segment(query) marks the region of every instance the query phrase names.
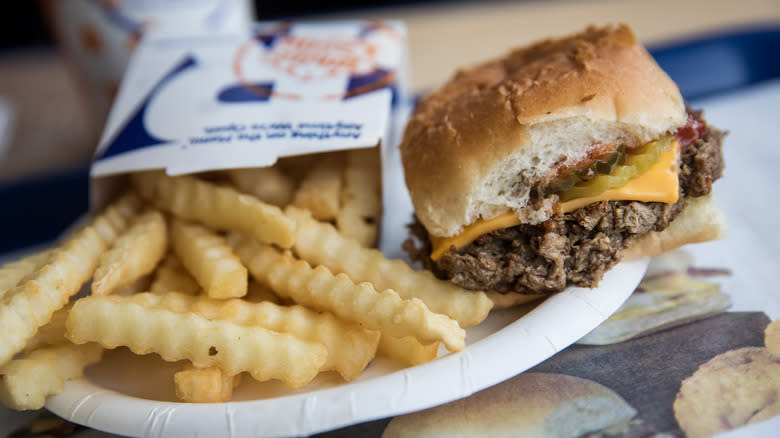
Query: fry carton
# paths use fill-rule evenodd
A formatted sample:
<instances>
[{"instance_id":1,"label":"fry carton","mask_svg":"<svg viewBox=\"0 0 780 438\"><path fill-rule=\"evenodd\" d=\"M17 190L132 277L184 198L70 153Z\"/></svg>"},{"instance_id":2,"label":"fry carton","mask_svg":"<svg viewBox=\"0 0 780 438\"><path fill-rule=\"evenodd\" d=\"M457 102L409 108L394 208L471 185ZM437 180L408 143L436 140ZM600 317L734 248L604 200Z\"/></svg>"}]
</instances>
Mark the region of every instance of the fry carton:
<instances>
[{"instance_id":1,"label":"fry carton","mask_svg":"<svg viewBox=\"0 0 780 438\"><path fill-rule=\"evenodd\" d=\"M405 96L406 58L405 27L399 22L344 21L321 23L259 23L250 32L240 31L230 35L157 38L142 41L132 57L102 134L91 171L93 206L102 206L119 191L121 179L116 176L149 169L164 169L170 176L215 170L271 166L281 158L331 151L365 148L386 144L391 122L393 102Z\"/></svg>"}]
</instances>

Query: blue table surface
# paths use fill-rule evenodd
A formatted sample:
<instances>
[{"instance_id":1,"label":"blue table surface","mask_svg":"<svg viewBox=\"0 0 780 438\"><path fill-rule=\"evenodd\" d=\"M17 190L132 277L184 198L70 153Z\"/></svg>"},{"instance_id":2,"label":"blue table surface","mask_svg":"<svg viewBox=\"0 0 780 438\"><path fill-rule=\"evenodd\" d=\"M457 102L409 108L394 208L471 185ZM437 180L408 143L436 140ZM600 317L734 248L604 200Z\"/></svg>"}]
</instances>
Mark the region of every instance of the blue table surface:
<instances>
[{"instance_id":1,"label":"blue table surface","mask_svg":"<svg viewBox=\"0 0 780 438\"><path fill-rule=\"evenodd\" d=\"M691 100L710 96L780 77L780 25L771 27L744 29L703 36L659 46L650 47L650 51L660 65L679 85L685 98ZM0 254L44 243L53 240L69 225L88 210L89 169L85 167L0 186L0 205L4 206L0 219Z\"/></svg>"}]
</instances>

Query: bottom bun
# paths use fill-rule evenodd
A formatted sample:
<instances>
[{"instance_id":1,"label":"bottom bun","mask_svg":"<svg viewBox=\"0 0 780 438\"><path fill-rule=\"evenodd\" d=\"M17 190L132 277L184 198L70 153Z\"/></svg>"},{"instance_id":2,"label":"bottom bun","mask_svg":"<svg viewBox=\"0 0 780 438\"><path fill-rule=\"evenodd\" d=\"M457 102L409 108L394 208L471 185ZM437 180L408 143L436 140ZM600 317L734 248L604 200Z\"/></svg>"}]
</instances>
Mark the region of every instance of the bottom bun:
<instances>
[{"instance_id":1,"label":"bottom bun","mask_svg":"<svg viewBox=\"0 0 780 438\"><path fill-rule=\"evenodd\" d=\"M720 239L725 236L727 229L725 218L722 212L709 194L708 196L688 199L682 211L665 230L658 232L651 232L641 237L623 252L623 260L633 260L657 255L691 243L697 243Z\"/></svg>"}]
</instances>

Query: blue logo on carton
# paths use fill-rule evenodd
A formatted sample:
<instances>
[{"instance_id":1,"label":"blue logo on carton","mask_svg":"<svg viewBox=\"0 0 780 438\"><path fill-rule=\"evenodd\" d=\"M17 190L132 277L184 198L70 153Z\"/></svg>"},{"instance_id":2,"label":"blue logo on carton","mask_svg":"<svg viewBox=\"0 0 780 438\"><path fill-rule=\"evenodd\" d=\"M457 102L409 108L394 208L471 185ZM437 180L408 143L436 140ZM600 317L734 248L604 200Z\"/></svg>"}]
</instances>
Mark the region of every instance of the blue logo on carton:
<instances>
[{"instance_id":1,"label":"blue logo on carton","mask_svg":"<svg viewBox=\"0 0 780 438\"><path fill-rule=\"evenodd\" d=\"M192 68L197 65L196 59L192 56L188 56L160 80L157 84L141 102L125 126L110 143L100 158L105 158L121 154L136 149L158 145L167 142L167 140L158 138L147 131L144 120L149 104L158 92L162 88L176 76L187 70Z\"/></svg>"}]
</instances>

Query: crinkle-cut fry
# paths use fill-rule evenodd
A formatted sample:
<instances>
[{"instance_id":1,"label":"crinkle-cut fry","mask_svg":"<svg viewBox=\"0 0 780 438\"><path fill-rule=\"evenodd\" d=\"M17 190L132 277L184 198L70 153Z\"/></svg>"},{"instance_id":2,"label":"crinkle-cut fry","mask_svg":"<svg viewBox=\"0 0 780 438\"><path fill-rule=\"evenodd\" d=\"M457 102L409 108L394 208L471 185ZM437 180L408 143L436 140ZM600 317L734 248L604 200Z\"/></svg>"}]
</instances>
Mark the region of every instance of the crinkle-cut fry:
<instances>
[{"instance_id":1,"label":"crinkle-cut fry","mask_svg":"<svg viewBox=\"0 0 780 438\"><path fill-rule=\"evenodd\" d=\"M81 345L68 343L27 352L0 367L0 401L9 408L20 410L41 409L44 405L47 397L62 392L66 381L82 376L85 367L100 360L103 350L99 345L92 343Z\"/></svg>"},{"instance_id":2,"label":"crinkle-cut fry","mask_svg":"<svg viewBox=\"0 0 780 438\"><path fill-rule=\"evenodd\" d=\"M377 239L377 232L381 215L381 171L378 148L349 151L347 165L344 171L344 184L341 195L341 209L336 219L336 224L340 232L346 236L356 240L364 247L376 247Z\"/></svg>"},{"instance_id":3,"label":"crinkle-cut fry","mask_svg":"<svg viewBox=\"0 0 780 438\"><path fill-rule=\"evenodd\" d=\"M317 161L312 169L301 182L294 196L293 205L310 210L316 219L323 220L332 220L336 218L339 212L342 181L343 158L341 154L327 154Z\"/></svg>"},{"instance_id":4,"label":"crinkle-cut fry","mask_svg":"<svg viewBox=\"0 0 780 438\"><path fill-rule=\"evenodd\" d=\"M407 365L413 366L428 362L436 358L438 353L439 346L439 342L427 344L423 344L414 337L410 336L399 338L382 333L377 352L378 355L390 358Z\"/></svg>"},{"instance_id":5,"label":"crinkle-cut fry","mask_svg":"<svg viewBox=\"0 0 780 438\"><path fill-rule=\"evenodd\" d=\"M159 295L142 293L130 296L91 296L78 300L71 311L66 324L68 337L73 343L97 342L107 348L125 346L137 354L157 353L163 360L172 361L187 359L200 368L216 366L231 376L247 370L259 382L277 378L290 388L297 388L309 382L315 376L327 357L327 348L322 344L302 340L290 334L276 332L257 326L244 326L225 320L210 320L201 315L193 313L180 313L167 309L144 305L144 301Z\"/></svg>"},{"instance_id":6,"label":"crinkle-cut fry","mask_svg":"<svg viewBox=\"0 0 780 438\"><path fill-rule=\"evenodd\" d=\"M32 274L47 262L52 253L52 249L46 249L36 253L32 254L14 262L10 262L0 267L0 299L11 289L17 286L28 276Z\"/></svg>"},{"instance_id":7,"label":"crinkle-cut fry","mask_svg":"<svg viewBox=\"0 0 780 438\"><path fill-rule=\"evenodd\" d=\"M343 320L327 312L317 312L301 306L281 306L269 302L251 303L239 299L225 300L215 300L202 297L195 298L174 292L159 296L148 296L145 305L159 307L181 313L194 312L210 319L223 319L242 325L260 326L273 331L292 334L301 339L324 344L328 350L328 356L320 371L336 370L345 380L351 380L357 377L375 356L380 332L367 329L356 323Z\"/></svg>"},{"instance_id":8,"label":"crinkle-cut fry","mask_svg":"<svg viewBox=\"0 0 780 438\"><path fill-rule=\"evenodd\" d=\"M445 314L458 321L461 326L465 328L478 324L486 318L494 303L483 292L466 290L448 282L437 279L428 271L416 271L401 260L388 260L377 250L361 247L359 243L351 239L344 238L334 227L329 224L316 221L307 211L289 206L285 211L288 216L296 220L296 242L293 249L300 258L314 265L324 265L334 272L345 273L356 282L370 282L379 290L390 289L397 291L404 299L419 298L434 312Z\"/></svg>"},{"instance_id":9,"label":"crinkle-cut fry","mask_svg":"<svg viewBox=\"0 0 780 438\"><path fill-rule=\"evenodd\" d=\"M93 295L105 295L131 285L143 276L152 272L165 253L168 245L167 230L165 219L159 211L152 210L142 214L134 222L129 229L117 238L110 250L101 255L99 265L94 274L91 289Z\"/></svg>"},{"instance_id":10,"label":"crinkle-cut fry","mask_svg":"<svg viewBox=\"0 0 780 438\"><path fill-rule=\"evenodd\" d=\"M257 303L258 302L270 302L276 304L280 304L281 302L280 298L275 294L271 288L253 279L249 279L247 293L243 298L245 301Z\"/></svg>"},{"instance_id":11,"label":"crinkle-cut fry","mask_svg":"<svg viewBox=\"0 0 780 438\"><path fill-rule=\"evenodd\" d=\"M251 195L243 194L230 187L219 186L192 176L168 177L163 171L148 171L131 174L131 180L141 195L159 208L170 212L183 219L195 221L219 230L236 230L256 237L262 241L275 244L285 248L289 247L293 244L295 223L284 215L278 207L264 203Z\"/></svg>"},{"instance_id":12,"label":"crinkle-cut fry","mask_svg":"<svg viewBox=\"0 0 780 438\"><path fill-rule=\"evenodd\" d=\"M222 237L202 226L187 223L174 219L171 226L171 237L173 249L183 264L210 298L233 298L245 296L247 292L248 275L247 270Z\"/></svg>"},{"instance_id":13,"label":"crinkle-cut fry","mask_svg":"<svg viewBox=\"0 0 780 438\"><path fill-rule=\"evenodd\" d=\"M179 259L173 254L169 253L163 260L157 268L154 274L154 279L150 287L150 291L154 293L162 293L174 291L191 295L197 295L201 293L202 288L181 263Z\"/></svg>"},{"instance_id":14,"label":"crinkle-cut fry","mask_svg":"<svg viewBox=\"0 0 780 438\"><path fill-rule=\"evenodd\" d=\"M334 275L327 267L321 265L314 268L304 261L295 259L288 253L281 253L271 246L252 239L236 242L236 252L256 279L269 285L278 295L291 298L301 305L331 312L341 318L359 323L370 329L379 330L398 337L412 335L425 342L442 341L450 351L461 351L465 346L465 332L456 322L445 315L433 313L418 299L404 300L393 290L378 291L369 283L356 284L345 274Z\"/></svg>"},{"instance_id":15,"label":"crinkle-cut fry","mask_svg":"<svg viewBox=\"0 0 780 438\"><path fill-rule=\"evenodd\" d=\"M282 207L288 205L293 198L296 184L294 180L276 167L265 167L259 168L232 169L227 171L228 176L239 191L253 195L262 201L271 204Z\"/></svg>"},{"instance_id":16,"label":"crinkle-cut fry","mask_svg":"<svg viewBox=\"0 0 780 438\"><path fill-rule=\"evenodd\" d=\"M28 340L33 337L37 329L49 321L53 313L67 303L70 297L78 292L83 284L91 277L98 264L99 257L128 225L142 206L140 199L132 194L128 194L109 206L104 212L91 220L88 225L77 231L60 246L55 249L47 263L27 277L25 281L7 292L0 301L0 364L4 363L24 348Z\"/></svg>"},{"instance_id":17,"label":"crinkle-cut fry","mask_svg":"<svg viewBox=\"0 0 780 438\"><path fill-rule=\"evenodd\" d=\"M225 402L231 400L233 389L240 384L241 374L231 375L225 373L217 367L197 368L190 364L186 364L181 371L176 372L174 375L175 390L177 398L181 401L195 403L210 403Z\"/></svg>"},{"instance_id":18,"label":"crinkle-cut fry","mask_svg":"<svg viewBox=\"0 0 780 438\"><path fill-rule=\"evenodd\" d=\"M26 344L23 351L28 352L42 347L60 344L69 342L65 335L65 324L69 312L72 307L71 301L62 308L54 312L49 322L39 328L35 334Z\"/></svg>"}]
</instances>

